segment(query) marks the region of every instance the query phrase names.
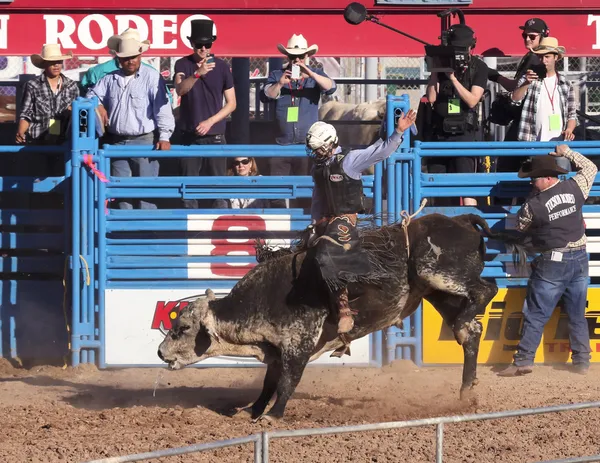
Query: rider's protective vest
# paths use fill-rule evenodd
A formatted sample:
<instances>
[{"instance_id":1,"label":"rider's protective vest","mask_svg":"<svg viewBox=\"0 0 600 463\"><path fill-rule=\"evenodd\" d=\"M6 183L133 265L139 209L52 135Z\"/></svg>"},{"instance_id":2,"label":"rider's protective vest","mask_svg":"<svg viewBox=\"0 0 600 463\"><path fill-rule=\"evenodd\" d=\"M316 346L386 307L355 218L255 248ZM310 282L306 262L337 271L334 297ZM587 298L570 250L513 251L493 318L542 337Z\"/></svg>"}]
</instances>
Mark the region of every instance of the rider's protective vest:
<instances>
[{"instance_id":1,"label":"rider's protective vest","mask_svg":"<svg viewBox=\"0 0 600 463\"><path fill-rule=\"evenodd\" d=\"M333 161L326 165L316 166L313 171L313 178L318 189L324 197L320 198L323 203L323 216L334 216L342 214L349 214L360 213L364 211L363 198L363 187L361 179L356 180L348 176L344 171L342 167L342 161L350 150L343 148L341 153L334 156Z\"/></svg>"}]
</instances>

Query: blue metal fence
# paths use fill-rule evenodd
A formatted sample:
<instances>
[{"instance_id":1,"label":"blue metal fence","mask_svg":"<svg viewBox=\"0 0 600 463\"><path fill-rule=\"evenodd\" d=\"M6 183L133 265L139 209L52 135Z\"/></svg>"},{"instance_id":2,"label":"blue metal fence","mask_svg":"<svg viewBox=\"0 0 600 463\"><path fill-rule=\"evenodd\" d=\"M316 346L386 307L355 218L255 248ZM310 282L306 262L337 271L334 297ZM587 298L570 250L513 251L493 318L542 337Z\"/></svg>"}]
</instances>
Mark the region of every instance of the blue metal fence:
<instances>
[{"instance_id":1,"label":"blue metal fence","mask_svg":"<svg viewBox=\"0 0 600 463\"><path fill-rule=\"evenodd\" d=\"M105 296L107 290L130 289L196 289L208 287L227 292L255 261L248 251L256 237L287 246L292 238L309 223L309 217L302 209L226 210L188 210L184 209L126 210L111 209L108 205L121 198L140 198L166 200L232 198L309 198L313 186L310 177L195 177L119 178L109 176L111 159L153 156L171 160L182 157L305 156L303 146L242 145L226 146L217 145L192 147L174 146L167 152L152 151L152 147L130 146L98 146L94 113L95 101L79 99L73 104L72 146L47 148L0 147L0 152L24 154L33 151L66 154L65 175L54 178L1 178L3 192L26 191L34 194L52 192L65 193L65 211L33 213L25 209L15 210L3 206L1 213L3 249L25 249L25 255L2 257L4 273L1 321L2 355L16 357L18 321L27 312L16 309L17 299L29 297L17 292L26 286L23 280L16 281L12 276L15 271L41 274L49 268L51 284L58 296L39 298L52 303L54 314L62 304L61 281L66 264L71 271L69 291L71 314L70 352L72 364L90 362L105 366L106 329ZM374 175L364 176L365 195L373 200L373 211L381 222L392 223L400 220L402 211L414 212L424 197L477 197L526 195L528 181L507 173L479 174L427 174L421 172L422 160L427 157L448 156L527 156L547 153L555 143L416 143L411 150L408 133L398 153L376 166ZM372 336L372 361L379 365L402 357L421 362L421 309L399 328L392 328ZM500 286L522 285L525 281L511 273L510 260L501 247L490 241L484 277L494 278ZM503 227L513 207L450 208L427 207L422 213L441 212L450 215L471 212L483 215L493 227ZM387 97L387 129L389 135L399 114L409 109L408 96ZM569 143L585 155L600 155L600 142ZM13 228L36 226L36 235ZM37 282L31 293L46 293ZM591 196L600 195L600 184L595 184ZM586 211L596 211L595 206L586 206Z\"/></svg>"}]
</instances>

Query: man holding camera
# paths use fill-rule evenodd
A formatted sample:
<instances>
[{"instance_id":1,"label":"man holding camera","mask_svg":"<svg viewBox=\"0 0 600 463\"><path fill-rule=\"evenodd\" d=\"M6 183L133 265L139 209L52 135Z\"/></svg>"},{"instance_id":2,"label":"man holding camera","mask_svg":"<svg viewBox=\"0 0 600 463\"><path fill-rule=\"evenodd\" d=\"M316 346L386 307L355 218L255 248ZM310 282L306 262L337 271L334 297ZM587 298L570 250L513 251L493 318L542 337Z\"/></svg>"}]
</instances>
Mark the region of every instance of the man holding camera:
<instances>
[{"instance_id":1,"label":"man holding camera","mask_svg":"<svg viewBox=\"0 0 600 463\"><path fill-rule=\"evenodd\" d=\"M307 131L318 119L318 107L322 95L332 95L336 90L336 85L333 79L329 78L322 70L308 67L309 58L317 53L319 47L314 44L309 47L307 40L301 35L293 34L286 46L278 43L277 49L288 58L288 64L282 69L273 70L269 75L268 80L263 89L264 101L275 100L275 117L277 124L276 144L285 145L305 143ZM277 157L270 160L270 175L309 175L309 170L308 158L287 158ZM280 207L286 207L282 203Z\"/></svg>"},{"instance_id":2,"label":"man holding camera","mask_svg":"<svg viewBox=\"0 0 600 463\"><path fill-rule=\"evenodd\" d=\"M194 51L193 53L178 60L174 67L176 92L181 98L180 117L178 123L180 141L181 145L198 145L225 144L226 119L237 107L232 75L228 63L211 55L212 47L217 38L216 26L210 18L205 17L191 21L191 35L189 39ZM182 176L226 176L226 158L181 158ZM184 208L198 209L198 200L183 200ZM226 208L227 204L225 200L215 200L212 208Z\"/></svg>"},{"instance_id":3,"label":"man holding camera","mask_svg":"<svg viewBox=\"0 0 600 463\"><path fill-rule=\"evenodd\" d=\"M570 141L574 140L573 132L577 124L576 106L573 85L556 71L557 62L564 56L565 50L554 37L544 37L533 53L540 56L544 67L527 70L524 83L511 93L514 102L523 102L522 116L519 126L518 141Z\"/></svg>"},{"instance_id":4,"label":"man holding camera","mask_svg":"<svg viewBox=\"0 0 600 463\"><path fill-rule=\"evenodd\" d=\"M453 70L446 72L432 72L427 87L427 97L432 108L431 141L479 141L478 105L482 97L487 84L488 76L488 67L483 61L471 55L471 51L475 45L476 41L473 29L463 24L454 24L448 31L448 44L456 48L456 54L465 57L463 61L453 60ZM477 160L473 157L460 157L456 158L435 158L428 161L428 173L475 173L477 169ZM472 198L463 198L463 205L477 205L476 200Z\"/></svg>"}]
</instances>

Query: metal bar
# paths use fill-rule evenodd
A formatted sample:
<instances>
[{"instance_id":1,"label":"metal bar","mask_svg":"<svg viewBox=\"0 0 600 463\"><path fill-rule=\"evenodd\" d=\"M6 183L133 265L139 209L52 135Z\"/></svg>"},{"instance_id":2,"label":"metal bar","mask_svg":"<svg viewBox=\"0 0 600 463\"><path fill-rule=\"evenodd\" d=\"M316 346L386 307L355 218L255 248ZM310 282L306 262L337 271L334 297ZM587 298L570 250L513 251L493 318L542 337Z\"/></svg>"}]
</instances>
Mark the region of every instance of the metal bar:
<instances>
[{"instance_id":1,"label":"metal bar","mask_svg":"<svg viewBox=\"0 0 600 463\"><path fill-rule=\"evenodd\" d=\"M443 441L444 423L439 423L436 427L436 463L442 463L443 461Z\"/></svg>"},{"instance_id":2,"label":"metal bar","mask_svg":"<svg viewBox=\"0 0 600 463\"><path fill-rule=\"evenodd\" d=\"M262 455L262 438L259 434L258 440L254 441L254 463L261 463Z\"/></svg>"},{"instance_id":3,"label":"metal bar","mask_svg":"<svg viewBox=\"0 0 600 463\"><path fill-rule=\"evenodd\" d=\"M80 293L81 269L79 257L80 251L80 231L81 227L80 216L80 196L79 192L80 186L80 162L76 152L73 149L72 158L73 169L71 178L72 186L72 223L71 230L72 234L71 253L71 298L72 302L71 339L71 366L77 366L81 361L80 350L79 327L81 322L80 315Z\"/></svg>"},{"instance_id":4,"label":"metal bar","mask_svg":"<svg viewBox=\"0 0 600 463\"><path fill-rule=\"evenodd\" d=\"M564 459L547 461L541 461L537 463L580 463L595 462L599 462L600 460L600 454L597 455L581 457L576 457Z\"/></svg>"},{"instance_id":5,"label":"metal bar","mask_svg":"<svg viewBox=\"0 0 600 463\"><path fill-rule=\"evenodd\" d=\"M180 455L234 446L249 443L258 443L261 435L255 434L246 437L230 439L221 441L200 444L196 444L189 446L142 453L89 461L88 463L115 463L139 461L149 459Z\"/></svg>"},{"instance_id":6,"label":"metal bar","mask_svg":"<svg viewBox=\"0 0 600 463\"><path fill-rule=\"evenodd\" d=\"M269 451L270 433L268 432L263 432L261 433L262 441L262 463L268 463L269 459Z\"/></svg>"},{"instance_id":7,"label":"metal bar","mask_svg":"<svg viewBox=\"0 0 600 463\"><path fill-rule=\"evenodd\" d=\"M106 364L104 345L105 347L105 296L106 274L106 225L107 217L106 190L105 183L98 181L98 203L97 201L98 215L98 294L97 298L98 306L98 337L101 346L99 350L98 363L99 368L105 368ZM104 157L102 150L99 150L100 159L99 164L100 169L104 172L109 172L109 167L110 160Z\"/></svg>"},{"instance_id":8,"label":"metal bar","mask_svg":"<svg viewBox=\"0 0 600 463\"><path fill-rule=\"evenodd\" d=\"M600 402L594 402L545 407L523 410L516 410L483 414L476 414L457 416L431 418L418 420L369 424L338 427L319 428L277 431L273 431L268 434L273 438L324 435L331 434L382 430L391 429L398 429L410 427L418 427L434 425L441 423L455 423L496 419L503 418L569 411L594 408L600 408Z\"/></svg>"}]
</instances>

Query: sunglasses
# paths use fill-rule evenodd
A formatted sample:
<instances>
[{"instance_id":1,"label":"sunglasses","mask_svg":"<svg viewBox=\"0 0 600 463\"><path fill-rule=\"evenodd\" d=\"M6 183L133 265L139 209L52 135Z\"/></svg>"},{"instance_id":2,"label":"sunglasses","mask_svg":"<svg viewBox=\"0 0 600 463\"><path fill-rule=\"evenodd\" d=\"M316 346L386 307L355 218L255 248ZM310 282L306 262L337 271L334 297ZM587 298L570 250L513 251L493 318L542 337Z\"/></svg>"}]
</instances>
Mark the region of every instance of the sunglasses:
<instances>
[{"instance_id":1,"label":"sunglasses","mask_svg":"<svg viewBox=\"0 0 600 463\"><path fill-rule=\"evenodd\" d=\"M294 61L296 58L301 59L305 59L307 55L308 54L304 54L300 55L288 55L288 58L292 61Z\"/></svg>"},{"instance_id":2,"label":"sunglasses","mask_svg":"<svg viewBox=\"0 0 600 463\"><path fill-rule=\"evenodd\" d=\"M212 46L212 42L207 42L209 43L196 43L195 42L194 47L199 50L203 48L203 47L206 49L210 49Z\"/></svg>"},{"instance_id":3,"label":"sunglasses","mask_svg":"<svg viewBox=\"0 0 600 463\"><path fill-rule=\"evenodd\" d=\"M524 39L528 38L532 41L537 40L535 39L539 37L539 34L535 34L527 33L523 32L522 34L522 38Z\"/></svg>"},{"instance_id":4,"label":"sunglasses","mask_svg":"<svg viewBox=\"0 0 600 463\"><path fill-rule=\"evenodd\" d=\"M252 161L249 159L243 159L245 160L237 161L233 161L232 165L235 167L238 167L242 165L247 165Z\"/></svg>"}]
</instances>

